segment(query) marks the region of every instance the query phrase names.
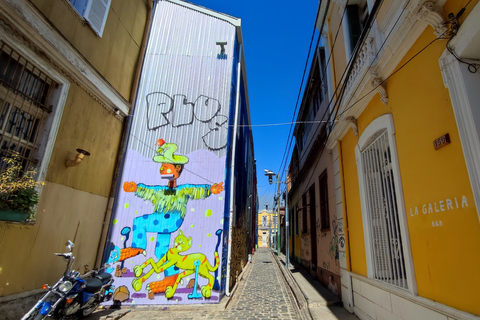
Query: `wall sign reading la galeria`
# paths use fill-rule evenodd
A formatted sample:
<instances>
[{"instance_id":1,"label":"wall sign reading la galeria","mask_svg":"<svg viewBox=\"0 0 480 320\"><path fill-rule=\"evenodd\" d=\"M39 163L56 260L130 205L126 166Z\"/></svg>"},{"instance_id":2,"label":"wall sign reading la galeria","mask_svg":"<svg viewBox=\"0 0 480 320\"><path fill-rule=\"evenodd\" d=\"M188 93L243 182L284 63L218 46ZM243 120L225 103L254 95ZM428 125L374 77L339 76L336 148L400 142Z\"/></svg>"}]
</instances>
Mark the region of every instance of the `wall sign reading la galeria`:
<instances>
[{"instance_id":1,"label":"wall sign reading la galeria","mask_svg":"<svg viewBox=\"0 0 480 320\"><path fill-rule=\"evenodd\" d=\"M426 215L439 213L454 210L459 210L468 207L467 197L463 195L463 196L459 197L447 198L446 199L428 203L426 203L420 206L410 207L410 216L413 217L417 216L421 214ZM433 220L432 223L432 227L439 227L443 226L442 220Z\"/></svg>"}]
</instances>

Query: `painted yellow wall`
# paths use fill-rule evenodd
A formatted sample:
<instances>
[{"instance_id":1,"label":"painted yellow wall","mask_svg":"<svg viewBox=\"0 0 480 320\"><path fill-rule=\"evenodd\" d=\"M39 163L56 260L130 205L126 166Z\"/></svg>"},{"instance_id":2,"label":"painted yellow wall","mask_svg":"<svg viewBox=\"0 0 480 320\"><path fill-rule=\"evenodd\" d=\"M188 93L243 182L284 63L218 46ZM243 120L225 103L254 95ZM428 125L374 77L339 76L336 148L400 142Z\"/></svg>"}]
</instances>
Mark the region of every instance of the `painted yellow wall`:
<instances>
[{"instance_id":1,"label":"painted yellow wall","mask_svg":"<svg viewBox=\"0 0 480 320\"><path fill-rule=\"evenodd\" d=\"M64 272L66 265L62 258L54 256L54 252L66 252L65 242L71 239L76 245L73 252L76 259L74 268L79 271L84 272L84 266L88 265L90 269L94 267L95 260L102 228L103 216L97 213L105 211L108 199L91 193L80 191L54 183L49 182L43 187L42 198L38 205L37 220L34 225L17 224L4 222L0 222L0 245L1 249L0 260L0 296L4 296L39 289L45 283L54 284Z\"/></svg>"},{"instance_id":2,"label":"painted yellow wall","mask_svg":"<svg viewBox=\"0 0 480 320\"><path fill-rule=\"evenodd\" d=\"M257 241L258 247L264 247L268 246L268 240L270 236L270 233L268 228L266 229L262 229L263 222L263 217L266 216L267 218L267 226L268 226L272 225L272 232L275 233L276 231L277 225L273 224L273 217L276 216L276 213L262 211L258 213L258 218L257 222L258 228L257 227L258 233L258 243ZM267 243L264 244L262 238L263 240L263 232L267 230Z\"/></svg>"},{"instance_id":3,"label":"painted yellow wall","mask_svg":"<svg viewBox=\"0 0 480 320\"><path fill-rule=\"evenodd\" d=\"M357 138L353 133L352 129L350 129L341 142L341 153L343 161L343 172L345 181L346 213L347 222L349 227L349 239L351 266L351 271L362 275L367 276L367 271L363 227L358 180L357 167L355 159L355 147L357 142Z\"/></svg>"},{"instance_id":4,"label":"painted yellow wall","mask_svg":"<svg viewBox=\"0 0 480 320\"><path fill-rule=\"evenodd\" d=\"M69 74L70 84L61 120L45 178L46 184L43 188L37 208L36 221L34 225L0 222L0 296L4 296L36 290L44 283L54 284L64 270L65 265L62 259L54 256L53 252L64 252L66 240L73 240L76 245L73 251L76 258L75 269L84 273L84 266L94 267L113 180L124 122L101 104L92 94L78 85L74 79L75 75ZM76 14L67 1L31 0L32 4L37 7L89 63L128 101L129 97L146 20L146 4L144 0L113 0L110 9L103 37L99 38ZM65 168L65 160L75 158L77 148L85 149L91 153L78 167Z\"/></svg>"},{"instance_id":5,"label":"painted yellow wall","mask_svg":"<svg viewBox=\"0 0 480 320\"><path fill-rule=\"evenodd\" d=\"M147 16L147 8L144 0L112 0L102 38L98 37L96 33L89 27L70 5L67 0L52 1L48 0L30 0L66 38L116 89L122 96L129 100L133 76L137 63Z\"/></svg>"},{"instance_id":6,"label":"painted yellow wall","mask_svg":"<svg viewBox=\"0 0 480 320\"><path fill-rule=\"evenodd\" d=\"M396 132L395 137L403 189L417 288L420 296L475 314L480 314L480 308L477 297L480 284L480 276L476 271L480 265L480 227L458 133L448 91L443 84L438 62L440 56L445 49L446 40L436 42L386 82L389 98L388 107L382 104L377 95L371 101L358 120L359 136L374 119L383 114L392 113ZM354 149L357 139L350 130L342 140L342 149L345 175L352 268L354 272L367 276L357 172ZM400 66L435 38L432 28L427 28L402 60ZM451 143L436 151L433 147L433 141L446 133L450 133ZM452 202L452 207L447 207L447 198ZM421 211L426 204L427 214ZM433 212L429 212L428 207L431 203ZM467 204L462 205L463 196ZM414 214L417 207L419 214ZM457 209L455 197L459 204Z\"/></svg>"},{"instance_id":7,"label":"painted yellow wall","mask_svg":"<svg viewBox=\"0 0 480 320\"><path fill-rule=\"evenodd\" d=\"M333 52L332 59L331 59L334 64L334 77L336 82L335 86L338 86L338 82L342 81L341 76L347 65L346 53L344 49L337 49L340 48L344 48L345 41L342 20L342 12L340 12L340 8L334 3L329 20L329 34L331 45L335 46L333 51L331 47L329 52Z\"/></svg>"},{"instance_id":8,"label":"painted yellow wall","mask_svg":"<svg viewBox=\"0 0 480 320\"><path fill-rule=\"evenodd\" d=\"M72 84L69 91L57 137L47 172L46 181L57 183L80 190L107 197L109 196L112 185L113 176L120 143L123 124L121 120L113 115L111 111L106 109L77 85ZM77 147L88 151L92 154L85 158L79 166L70 168L65 167L65 158L74 159Z\"/></svg>"},{"instance_id":9,"label":"painted yellow wall","mask_svg":"<svg viewBox=\"0 0 480 320\"><path fill-rule=\"evenodd\" d=\"M480 284L480 275L475 272L468 275L468 286L462 281L458 281L459 266L470 266L474 271L480 266L480 256L475 252L480 252L480 227L471 189L459 136L448 92L444 86L438 64L438 60L445 48L446 40L435 43L390 81L386 85L392 88L389 91L397 134L396 135L408 222L419 295L473 313L480 314L480 306L471 297L478 296L478 288ZM434 38L433 32L427 29L408 53L408 58ZM451 144L435 151L433 147L433 141L446 133L450 134ZM453 209L447 209L447 199L460 201L463 196L467 202L468 207L453 205ZM432 204L433 212L415 214L415 207L419 208ZM442 201L446 211L441 211Z\"/></svg>"},{"instance_id":10,"label":"painted yellow wall","mask_svg":"<svg viewBox=\"0 0 480 320\"><path fill-rule=\"evenodd\" d=\"M289 203L293 209L291 210L293 228L292 231L292 236L291 238L294 243L293 254L297 262L301 256L301 222L302 224L301 210L298 210L301 206L299 195L299 193L290 193L291 200L289 197ZM294 214L293 213L299 217L296 220ZM297 235L297 228L299 233ZM298 227L297 226L298 223Z\"/></svg>"}]
</instances>

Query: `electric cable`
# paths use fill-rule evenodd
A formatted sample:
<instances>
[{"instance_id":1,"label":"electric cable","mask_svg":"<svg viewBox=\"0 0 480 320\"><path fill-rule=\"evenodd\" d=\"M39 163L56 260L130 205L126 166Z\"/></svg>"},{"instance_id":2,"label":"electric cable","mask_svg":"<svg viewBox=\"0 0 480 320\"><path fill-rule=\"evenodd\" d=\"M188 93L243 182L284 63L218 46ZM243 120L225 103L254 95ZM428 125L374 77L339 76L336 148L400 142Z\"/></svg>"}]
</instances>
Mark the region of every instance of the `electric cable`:
<instances>
[{"instance_id":1,"label":"electric cable","mask_svg":"<svg viewBox=\"0 0 480 320\"><path fill-rule=\"evenodd\" d=\"M363 96L358 99L348 107L340 113L337 115L339 116L343 115L345 112L349 111L352 107L358 103L370 94L376 90L376 88L385 82L402 69L410 62L421 53L425 50L432 44L438 40L446 40L446 38L442 38L438 37L433 40L424 47L401 66L385 79L370 91Z\"/></svg>"},{"instance_id":2,"label":"electric cable","mask_svg":"<svg viewBox=\"0 0 480 320\"><path fill-rule=\"evenodd\" d=\"M308 67L312 45L315 35L316 26L316 22L318 18L319 11L318 9L316 16L314 24L313 31L310 43L306 61L304 69L300 86L299 92L297 96L296 106L295 107L292 118L292 123L294 122L299 99L302 91L303 84L305 77L306 71ZM281 168L285 158L286 158L287 148L287 146L286 147L281 163L280 168ZM292 131L293 125L291 125L289 130L288 137L292 137ZM287 139L287 144L288 146L288 141ZM286 138L289 139L291 138Z\"/></svg>"},{"instance_id":3,"label":"electric cable","mask_svg":"<svg viewBox=\"0 0 480 320\"><path fill-rule=\"evenodd\" d=\"M376 18L383 1L376 1L372 10L375 14L368 17L367 26L363 31L355 47L353 56L352 57L343 73L338 85L336 88L335 93L329 103L329 106L340 86L341 88L339 98L335 102L333 108L335 111L335 118L337 118L339 107L344 94L346 86L345 82L348 77L353 69L354 62L355 62L361 47L366 37L369 33ZM318 158L316 162L313 170L317 170L316 169L319 163L325 147L329 137L332 131L330 131L325 138L320 148ZM306 191L310 183L312 176L310 176L308 180L305 188L302 193ZM315 133L315 137L317 135L317 131L322 129L320 125ZM328 106L322 118L323 118L329 109ZM397 19L397 23L401 16L401 15ZM384 40L385 43L388 38ZM332 49L332 55L333 53L333 47Z\"/></svg>"},{"instance_id":4,"label":"electric cable","mask_svg":"<svg viewBox=\"0 0 480 320\"><path fill-rule=\"evenodd\" d=\"M352 108L356 104L370 94L375 91L377 87L381 85L398 72L402 69L416 57L429 47L433 43L438 40L445 40L449 38L442 38L445 33L433 40L408 60L401 66L379 84L373 89L369 92L357 100L351 105L340 113L336 115L337 118ZM313 170L315 170L318 165L320 159L327 141L328 137L324 140L324 144L321 146L321 150L319 154L318 159L315 165ZM377 54L375 58L372 62L373 63L378 55L389 36L391 35L391 31L383 43ZM310 177L303 192L304 193L307 189L312 177ZM399 19L403 13L396 19L395 26ZM365 74L369 73L366 70ZM372 64L368 67L371 68ZM403 9L405 10L406 5ZM338 111L338 108L335 109Z\"/></svg>"},{"instance_id":5,"label":"electric cable","mask_svg":"<svg viewBox=\"0 0 480 320\"><path fill-rule=\"evenodd\" d=\"M345 87L344 83L348 77L351 72L355 60L360 50L359 49L363 43L366 36L369 32L378 12L381 5L384 1L377 1L372 9L373 12L375 9L375 15L368 18L367 23L367 27L363 31L361 36L354 50L352 58L347 66L344 70L336 87L335 90L330 99L323 115L322 116L322 120L324 119L326 114L328 113L328 118L332 119L331 114L332 116L331 110L335 111L335 119L338 111L337 103L338 105L341 100L345 91ZM337 37L343 20L343 15L345 14L347 6L349 2L348 0L342 14L342 19L340 19L340 23L337 29L336 37ZM323 126L318 126L313 136L317 137L319 130L323 130ZM305 148L308 149L315 140L311 139L308 144ZM337 95L340 88L340 92L338 94L339 97L334 103L332 108L331 105ZM334 46L331 47L329 59L333 54L334 50ZM327 63L325 66L324 73L324 78L322 78L322 84L326 74ZM330 133L327 133L327 137L325 137L325 144L328 139ZM311 179L310 176L309 183Z\"/></svg>"},{"instance_id":6,"label":"electric cable","mask_svg":"<svg viewBox=\"0 0 480 320\"><path fill-rule=\"evenodd\" d=\"M345 15L346 9L350 0L347 0L342 14L342 18L339 23L335 37L334 42L330 51L329 56L325 65L325 69L324 67L323 72L324 78L326 75L326 69L329 62L333 54L337 38L341 27L343 23L343 16ZM286 155L290 154L291 149L293 141L293 135L291 135L291 129L289 135L290 145L287 140L288 150L289 151L285 150L280 167L279 172L282 172L282 178L283 176L283 172L285 168L287 164ZM330 2L328 1L326 8L324 17L319 34L318 41L317 39L316 47L318 47L319 42L321 38L321 34L323 33L323 28ZM335 90L329 102L326 111L328 109L332 102L337 90ZM296 106L294 111L293 120L295 119L296 112L298 105L299 98L298 96ZM302 81L299 94L301 93L303 85L303 77ZM308 63L311 50L309 50L309 54L307 58L307 63ZM323 79L321 77L321 83L323 83ZM317 20L318 18L318 11L317 13ZM343 74L341 78L343 78Z\"/></svg>"}]
</instances>

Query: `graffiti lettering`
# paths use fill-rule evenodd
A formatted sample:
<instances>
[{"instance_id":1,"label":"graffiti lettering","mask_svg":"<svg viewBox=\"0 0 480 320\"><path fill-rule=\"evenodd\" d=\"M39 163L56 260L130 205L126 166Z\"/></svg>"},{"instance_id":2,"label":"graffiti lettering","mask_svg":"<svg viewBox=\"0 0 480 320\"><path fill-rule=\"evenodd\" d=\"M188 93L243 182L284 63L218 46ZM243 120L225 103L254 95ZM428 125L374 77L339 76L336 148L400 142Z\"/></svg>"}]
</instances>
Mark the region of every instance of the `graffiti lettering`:
<instances>
[{"instance_id":1,"label":"graffiti lettering","mask_svg":"<svg viewBox=\"0 0 480 320\"><path fill-rule=\"evenodd\" d=\"M323 265L322 263L324 269L329 270L330 268L330 263L325 261L323 261Z\"/></svg>"},{"instance_id":2,"label":"graffiti lettering","mask_svg":"<svg viewBox=\"0 0 480 320\"><path fill-rule=\"evenodd\" d=\"M329 256L333 259L337 260L339 259L338 242L338 232L336 220L333 220L332 223L334 234L330 242Z\"/></svg>"},{"instance_id":3,"label":"graffiti lettering","mask_svg":"<svg viewBox=\"0 0 480 320\"><path fill-rule=\"evenodd\" d=\"M195 101L189 101L187 96L180 94L175 94L172 96L162 92L153 92L146 95L147 109L147 128L151 131L155 131L161 128L169 125L173 128L179 128L185 126L189 126L198 123L205 126L206 133L201 137L207 148L213 151L224 149L227 143L226 139L228 131L228 117L224 115L220 114L221 106L219 100L203 95L198 96Z\"/></svg>"}]
</instances>

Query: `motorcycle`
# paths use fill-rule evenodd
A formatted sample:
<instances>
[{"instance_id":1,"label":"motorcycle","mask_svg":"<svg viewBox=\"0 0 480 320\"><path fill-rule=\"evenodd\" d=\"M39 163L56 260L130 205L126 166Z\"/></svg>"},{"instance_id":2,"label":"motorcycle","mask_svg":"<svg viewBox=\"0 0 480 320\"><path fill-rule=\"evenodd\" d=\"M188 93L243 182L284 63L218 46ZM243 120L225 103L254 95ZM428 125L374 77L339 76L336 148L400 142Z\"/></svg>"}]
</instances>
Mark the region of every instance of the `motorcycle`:
<instances>
[{"instance_id":1,"label":"motorcycle","mask_svg":"<svg viewBox=\"0 0 480 320\"><path fill-rule=\"evenodd\" d=\"M112 284L114 281L111 274L93 270L83 275L71 268L75 259L72 253L73 243L69 240L67 244L68 253L55 253L56 256L60 256L64 258L67 264L66 270L60 280L51 287L46 284L41 288L48 291L36 304L29 312L24 315L21 320L39 320L49 318L58 319L67 318L75 316L80 317L84 317L92 314L101 302L110 300L113 295L114 286Z\"/></svg>"}]
</instances>

